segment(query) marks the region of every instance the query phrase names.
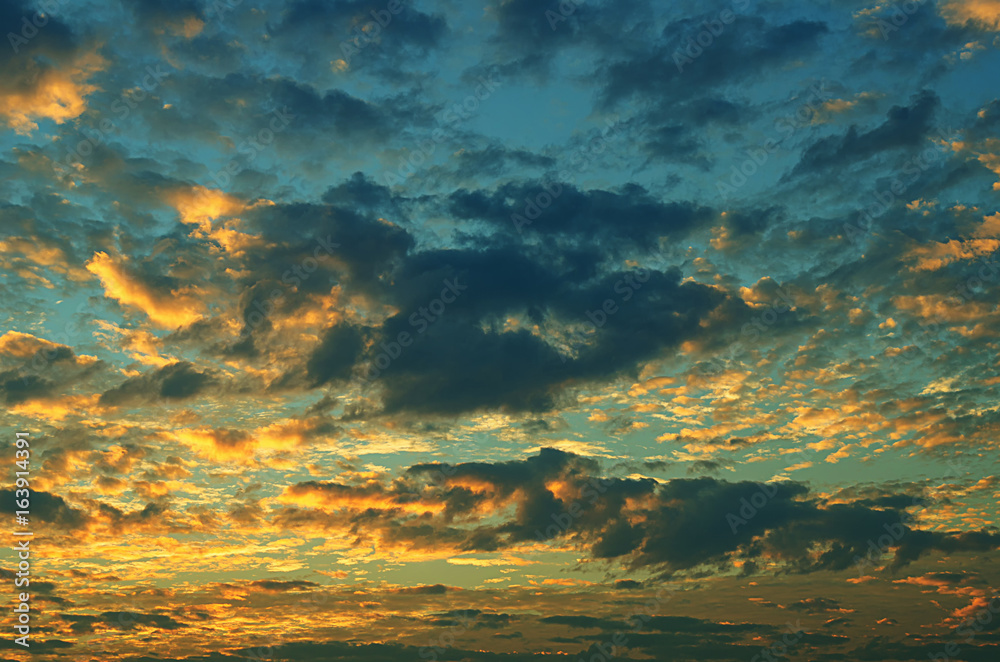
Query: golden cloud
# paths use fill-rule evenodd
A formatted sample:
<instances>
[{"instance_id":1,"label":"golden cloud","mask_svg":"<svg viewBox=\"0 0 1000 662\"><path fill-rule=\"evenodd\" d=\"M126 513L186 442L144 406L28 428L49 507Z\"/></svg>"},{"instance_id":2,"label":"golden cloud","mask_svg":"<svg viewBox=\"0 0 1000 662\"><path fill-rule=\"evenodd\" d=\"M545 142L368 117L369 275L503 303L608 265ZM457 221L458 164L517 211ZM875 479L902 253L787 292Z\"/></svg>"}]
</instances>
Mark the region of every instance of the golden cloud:
<instances>
[{"instance_id":1,"label":"golden cloud","mask_svg":"<svg viewBox=\"0 0 1000 662\"><path fill-rule=\"evenodd\" d=\"M963 25L970 21L983 27L996 30L1000 28L1000 0L948 0L940 5L940 12L943 18L950 24Z\"/></svg>"},{"instance_id":2,"label":"golden cloud","mask_svg":"<svg viewBox=\"0 0 1000 662\"><path fill-rule=\"evenodd\" d=\"M79 116L86 110L86 96L98 88L85 82L93 73L100 70L107 62L95 52L81 55L64 67L51 67L31 58L22 58L21 65L25 69L16 77L13 85L4 84L0 100L0 118L18 134L27 135L38 128L36 120L40 118L50 119L59 124Z\"/></svg>"},{"instance_id":3,"label":"golden cloud","mask_svg":"<svg viewBox=\"0 0 1000 662\"><path fill-rule=\"evenodd\" d=\"M126 258L115 259L103 252L97 252L86 265L87 270L99 277L105 289L105 296L119 301L121 304L139 309L147 315L152 322L162 327L173 328L190 324L200 319L204 305L196 295L194 286L167 291L158 291L142 281L128 270Z\"/></svg>"}]
</instances>

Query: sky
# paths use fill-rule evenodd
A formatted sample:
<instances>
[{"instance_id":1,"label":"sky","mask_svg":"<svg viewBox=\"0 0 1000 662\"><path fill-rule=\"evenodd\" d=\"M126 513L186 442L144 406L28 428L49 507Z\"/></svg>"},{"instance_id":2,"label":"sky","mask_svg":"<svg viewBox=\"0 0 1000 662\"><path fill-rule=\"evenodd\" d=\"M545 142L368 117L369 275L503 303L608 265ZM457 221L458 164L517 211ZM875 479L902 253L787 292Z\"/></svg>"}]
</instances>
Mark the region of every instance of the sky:
<instances>
[{"instance_id":1,"label":"sky","mask_svg":"<svg viewBox=\"0 0 1000 662\"><path fill-rule=\"evenodd\" d=\"M853 1L429 0L0 0L0 397L11 465L0 491L15 503L15 431L30 439L30 586L16 589L17 554L8 552L0 569L10 605L30 593L30 649L15 643L16 613L5 611L0 660L541 662L817 660L1000 660L1000 588L997 461L1000 395L1000 0Z\"/></svg>"}]
</instances>

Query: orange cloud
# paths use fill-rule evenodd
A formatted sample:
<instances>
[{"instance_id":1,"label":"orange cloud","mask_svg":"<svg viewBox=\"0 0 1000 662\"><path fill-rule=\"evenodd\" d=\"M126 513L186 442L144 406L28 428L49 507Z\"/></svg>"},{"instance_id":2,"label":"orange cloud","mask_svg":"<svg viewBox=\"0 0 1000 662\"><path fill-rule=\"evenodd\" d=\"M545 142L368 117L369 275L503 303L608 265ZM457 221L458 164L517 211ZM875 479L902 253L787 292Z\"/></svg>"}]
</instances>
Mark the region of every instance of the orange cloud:
<instances>
[{"instance_id":1,"label":"orange cloud","mask_svg":"<svg viewBox=\"0 0 1000 662\"><path fill-rule=\"evenodd\" d=\"M222 191L199 186L188 189L183 189L170 192L167 196L167 202L177 210L182 223L196 225L199 232L207 234L212 232L211 220L222 217L235 215L245 209L245 205L237 198ZM237 237L230 237L225 231L217 237L223 243L224 247L229 244L239 245L241 240Z\"/></svg>"},{"instance_id":2,"label":"orange cloud","mask_svg":"<svg viewBox=\"0 0 1000 662\"><path fill-rule=\"evenodd\" d=\"M1000 0L950 0L940 5L940 13L948 23L962 25L969 21L994 30L1000 29Z\"/></svg>"},{"instance_id":3,"label":"orange cloud","mask_svg":"<svg viewBox=\"0 0 1000 662\"><path fill-rule=\"evenodd\" d=\"M66 346L62 345L25 333L14 331L8 331L0 337L0 354L4 354L21 359L30 357L40 350L51 350Z\"/></svg>"},{"instance_id":4,"label":"orange cloud","mask_svg":"<svg viewBox=\"0 0 1000 662\"><path fill-rule=\"evenodd\" d=\"M202 427L195 429L183 429L173 432L173 438L180 443L190 448L200 455L214 461L231 461L248 459L252 460L257 444L256 440L248 433L242 431Z\"/></svg>"},{"instance_id":5,"label":"orange cloud","mask_svg":"<svg viewBox=\"0 0 1000 662\"><path fill-rule=\"evenodd\" d=\"M0 98L0 118L18 134L27 135L38 128L36 120L40 118L50 119L59 124L79 116L86 110L85 97L96 90L96 86L85 84L86 80L105 65L106 61L95 52L84 54L63 68L51 67L32 58L22 57L18 65L25 69L15 79L13 84L4 84Z\"/></svg>"},{"instance_id":6,"label":"orange cloud","mask_svg":"<svg viewBox=\"0 0 1000 662\"><path fill-rule=\"evenodd\" d=\"M312 439L323 434L326 422L321 419L310 419L306 420L286 419L274 423L270 425L258 428L254 431L254 435L263 448L274 450L292 450L306 445Z\"/></svg>"},{"instance_id":7,"label":"orange cloud","mask_svg":"<svg viewBox=\"0 0 1000 662\"><path fill-rule=\"evenodd\" d=\"M15 272L28 271L23 265L25 260L39 266L44 267L46 271L62 274L67 280L79 282L85 281L90 278L86 271L75 266L71 266L65 252L59 247L47 244L36 238L10 237L0 241L0 268ZM35 279L40 279L41 277L29 271L21 277ZM13 257L17 255L23 255L23 258Z\"/></svg>"},{"instance_id":8,"label":"orange cloud","mask_svg":"<svg viewBox=\"0 0 1000 662\"><path fill-rule=\"evenodd\" d=\"M479 567L514 566L525 566L540 563L537 561L533 561L514 556L496 558L486 558L451 557L446 559L447 563L455 565L465 565Z\"/></svg>"},{"instance_id":9,"label":"orange cloud","mask_svg":"<svg viewBox=\"0 0 1000 662\"><path fill-rule=\"evenodd\" d=\"M955 261L964 260L971 260L989 255L996 251L1000 246L1000 240L985 238L977 238L966 241L952 239L946 242L933 242L929 244L915 247L907 253L906 258L916 258L916 264L909 269L912 271L932 271L940 269Z\"/></svg>"},{"instance_id":10,"label":"orange cloud","mask_svg":"<svg viewBox=\"0 0 1000 662\"><path fill-rule=\"evenodd\" d=\"M97 404L99 396L95 394L91 396L71 395L53 399L32 400L16 404L10 407L10 412L19 415L54 422L61 421L71 414L76 415L100 410Z\"/></svg>"},{"instance_id":11,"label":"orange cloud","mask_svg":"<svg viewBox=\"0 0 1000 662\"><path fill-rule=\"evenodd\" d=\"M961 303L953 298L943 295L898 296L892 299L892 303L900 310L910 312L925 320L934 320L948 323L967 322L986 318L990 313L991 307L979 302L971 301Z\"/></svg>"},{"instance_id":12,"label":"orange cloud","mask_svg":"<svg viewBox=\"0 0 1000 662\"><path fill-rule=\"evenodd\" d=\"M124 329L113 323L103 320L96 320L96 324L104 331L118 337L117 345L133 359L145 365L151 365L161 368L177 361L176 357L160 355L159 351L163 343L161 339L149 332L139 329L132 330Z\"/></svg>"},{"instance_id":13,"label":"orange cloud","mask_svg":"<svg viewBox=\"0 0 1000 662\"><path fill-rule=\"evenodd\" d=\"M278 498L279 502L297 505L301 507L321 509L363 511L371 509L378 510L400 511L415 514L433 513L437 514L444 511L446 505L441 502L430 502L421 500L409 501L401 500L376 488L358 488L326 482L311 482L287 487Z\"/></svg>"},{"instance_id":14,"label":"orange cloud","mask_svg":"<svg viewBox=\"0 0 1000 662\"><path fill-rule=\"evenodd\" d=\"M105 296L115 299L124 305L135 307L145 313L151 321L162 327L173 328L190 324L200 319L204 307L193 287L180 288L166 292L157 291L129 272L126 258L117 261L106 253L98 251L86 265L87 270L99 277L105 289Z\"/></svg>"}]
</instances>

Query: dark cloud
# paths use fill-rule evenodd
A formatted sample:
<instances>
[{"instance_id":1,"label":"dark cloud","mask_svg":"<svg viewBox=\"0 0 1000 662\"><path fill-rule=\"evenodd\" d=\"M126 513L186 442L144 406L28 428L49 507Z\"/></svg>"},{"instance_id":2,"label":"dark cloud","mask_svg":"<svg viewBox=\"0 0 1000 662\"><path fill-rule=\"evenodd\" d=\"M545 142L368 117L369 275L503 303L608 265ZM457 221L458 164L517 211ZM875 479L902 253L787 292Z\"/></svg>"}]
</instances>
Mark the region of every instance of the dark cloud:
<instances>
[{"instance_id":1,"label":"dark cloud","mask_svg":"<svg viewBox=\"0 0 1000 662\"><path fill-rule=\"evenodd\" d=\"M0 50L0 61L8 75L4 77L2 89L6 92L22 92L36 87L46 73L54 71L58 65L66 65L80 48L80 39L66 22L57 16L47 15L44 21L37 17L39 10L35 4L21 0L1 0L0 5L0 21L7 46ZM25 28L25 19L34 30ZM29 39L24 39L22 31L27 35L34 35ZM37 22L43 22L42 28L35 27ZM14 39L7 35L15 35Z\"/></svg>"},{"instance_id":2,"label":"dark cloud","mask_svg":"<svg viewBox=\"0 0 1000 662\"><path fill-rule=\"evenodd\" d=\"M402 72L412 70L414 62L424 59L440 48L449 31L446 15L438 13L426 13L407 3L399 3L400 11L391 14L386 3L374 5L364 0L350 0L334 3L317 0L299 0L288 4L271 30L278 47L308 64L317 59L325 61L340 60L346 62L345 70L352 73L367 72L389 82L408 82L413 79Z\"/></svg>"},{"instance_id":3,"label":"dark cloud","mask_svg":"<svg viewBox=\"0 0 1000 662\"><path fill-rule=\"evenodd\" d=\"M414 251L414 237L401 226L371 218L378 213L401 213L410 204L359 174L328 190L324 197L328 205L274 205L249 214L251 222L277 241L266 252L246 251L247 289L240 299L245 317L250 320L273 287L283 294L274 314L287 315L310 300L306 297L328 291L331 280L338 280L348 292L376 297L400 311L377 326L340 323L328 328L303 368L292 369L272 387L317 386L354 377L378 375L384 413L434 413L450 415L482 408L537 413L552 409L569 384L607 379L681 343L696 332L704 334L703 319L727 299L722 291L693 282L681 282L679 270L646 272L642 285L623 289L633 273L604 270L605 256L583 242L596 239L626 255L644 255L658 249L658 237L685 234L712 218L711 210L687 203L665 203L634 184L617 191L581 191L567 185L544 215L526 230L546 242L538 247L520 246L512 235L507 245ZM507 227L510 215L521 212L522 200L538 193L533 186L524 184L505 186L492 193L460 190L448 196L448 210L458 218ZM545 328L589 321L586 314L621 296L627 299L595 334L574 338L571 360L552 338L522 330L499 330L496 321L522 314ZM271 324L265 319L245 340L227 350L250 358L258 355ZM316 249L328 245L337 266L314 260L309 274L297 270ZM393 345L404 333L414 342L385 366L385 347ZM739 302L729 302L730 314L741 315ZM443 314L428 305L448 301Z\"/></svg>"},{"instance_id":4,"label":"dark cloud","mask_svg":"<svg viewBox=\"0 0 1000 662\"><path fill-rule=\"evenodd\" d=\"M625 280L633 275L621 271L582 285L559 275L558 265L533 264L513 251L450 252L415 257L409 283L418 272L424 281L441 284L450 274L471 293L448 306L443 316L431 324L413 326L414 315L437 295L434 289L402 306L403 313L384 322L381 335L391 341L404 331L421 337L390 363L379 380L385 411L454 414L477 409L503 409L515 412L542 412L553 408L569 384L604 380L622 372L632 372L636 364L705 331L700 324L726 297L720 291L692 282L681 282L679 272L647 272L647 281L632 292L628 301L621 301ZM617 311L589 336L582 337L575 358L568 358L548 341L525 330L503 331L483 326L506 315L523 311L540 323L587 322L587 311L599 311L610 300Z\"/></svg>"},{"instance_id":5,"label":"dark cloud","mask_svg":"<svg viewBox=\"0 0 1000 662\"><path fill-rule=\"evenodd\" d=\"M843 137L832 136L816 142L804 151L794 173L816 173L864 160L887 150L920 147L931 130L934 113L941 101L933 91L925 90L914 97L910 106L893 106L888 112L885 122L867 132L859 132L856 126L851 126Z\"/></svg>"},{"instance_id":6,"label":"dark cloud","mask_svg":"<svg viewBox=\"0 0 1000 662\"><path fill-rule=\"evenodd\" d=\"M333 379L347 380L351 377L352 369L360 354L363 346L363 337L361 332L355 327L343 324L331 328L324 335L319 346L310 357L307 364L307 374L312 386L319 386Z\"/></svg>"},{"instance_id":7,"label":"dark cloud","mask_svg":"<svg viewBox=\"0 0 1000 662\"><path fill-rule=\"evenodd\" d=\"M794 611L800 611L810 613L819 613L831 611L837 611L840 607L838 601L826 598L808 598L789 604L787 608Z\"/></svg>"},{"instance_id":8,"label":"dark cloud","mask_svg":"<svg viewBox=\"0 0 1000 662\"><path fill-rule=\"evenodd\" d=\"M523 78L534 81L547 81L556 69L556 61L560 55L572 52L590 56L596 53L609 53L621 49L625 43L641 43L649 38L649 26L654 12L648 3L629 0L613 3L575 3L568 5L537 3L527 0L512 0L492 3L490 11L496 18L496 31L488 38L486 62L497 68L504 77ZM477 71L485 64L481 62L471 67L469 71Z\"/></svg>"},{"instance_id":9,"label":"dark cloud","mask_svg":"<svg viewBox=\"0 0 1000 662\"><path fill-rule=\"evenodd\" d=\"M277 288L283 294L282 311L292 311L302 305L307 295L330 292L331 279L340 281L354 293L382 297L385 289L382 279L391 272L415 243L414 238L399 225L380 221L378 216L372 212L359 213L357 207L384 200L385 190L369 181L355 177L340 186L331 188L326 195L334 204L292 204L261 207L246 214L248 222L273 244L264 249L247 251L244 264L250 275L243 284L248 288L243 300L245 311L255 310L250 288L255 287L263 296ZM332 256L339 266L332 266L327 263L311 264L318 257ZM315 270L306 272L311 265Z\"/></svg>"},{"instance_id":10,"label":"dark cloud","mask_svg":"<svg viewBox=\"0 0 1000 662\"><path fill-rule=\"evenodd\" d=\"M441 584L437 584L433 585L429 585L408 587L397 589L394 592L402 594L430 595L438 595L443 594L449 591L449 587Z\"/></svg>"},{"instance_id":11,"label":"dark cloud","mask_svg":"<svg viewBox=\"0 0 1000 662\"><path fill-rule=\"evenodd\" d=\"M704 473L708 474L715 473L721 470L723 466L720 462L705 460L697 460L688 467L687 474L694 474Z\"/></svg>"},{"instance_id":12,"label":"dark cloud","mask_svg":"<svg viewBox=\"0 0 1000 662\"><path fill-rule=\"evenodd\" d=\"M248 584L251 588L258 589L268 592L279 592L300 591L320 586L314 582L302 580L271 580L256 580L252 581Z\"/></svg>"},{"instance_id":13,"label":"dark cloud","mask_svg":"<svg viewBox=\"0 0 1000 662\"><path fill-rule=\"evenodd\" d=\"M851 624L852 620L845 617L836 617L828 620L823 623L823 627L829 628L846 626Z\"/></svg>"},{"instance_id":14,"label":"dark cloud","mask_svg":"<svg viewBox=\"0 0 1000 662\"><path fill-rule=\"evenodd\" d=\"M29 499L31 517L41 522L52 525L54 528L67 531L77 530L86 526L89 520L87 513L70 505L63 497L44 491L32 490ZM0 501L13 505L16 500L14 490L0 490Z\"/></svg>"},{"instance_id":15,"label":"dark cloud","mask_svg":"<svg viewBox=\"0 0 1000 662\"><path fill-rule=\"evenodd\" d=\"M205 17L201 3L193 0L124 0L124 4L132 11L137 21L137 25L149 33L153 34L168 29L177 34L184 34L185 22L198 21L205 22Z\"/></svg>"},{"instance_id":16,"label":"dark cloud","mask_svg":"<svg viewBox=\"0 0 1000 662\"><path fill-rule=\"evenodd\" d=\"M161 500L160 502L153 501L138 509L125 511L106 503L100 502L96 503L96 514L108 520L111 532L117 535L138 530L149 530L179 532L191 532L191 527L186 525L177 525L169 518L169 505Z\"/></svg>"},{"instance_id":17,"label":"dark cloud","mask_svg":"<svg viewBox=\"0 0 1000 662\"><path fill-rule=\"evenodd\" d=\"M701 15L683 19L667 25L650 50L611 62L603 67L601 75L604 84L602 95L605 104L612 105L636 95L660 101L684 100L731 81L758 75L791 59L816 53L821 38L830 31L823 22L799 20L779 25L769 25L765 19L757 16L738 15L707 47L690 51L697 56L693 58L685 52L689 44L704 28L703 21L716 19L719 12L708 12Z\"/></svg>"},{"instance_id":18,"label":"dark cloud","mask_svg":"<svg viewBox=\"0 0 1000 662\"><path fill-rule=\"evenodd\" d=\"M541 618L539 622L566 625L572 628L577 628L613 630L621 626L620 622L583 615L575 615L571 616L552 616Z\"/></svg>"},{"instance_id":19,"label":"dark cloud","mask_svg":"<svg viewBox=\"0 0 1000 662\"><path fill-rule=\"evenodd\" d=\"M19 371L12 370L0 372L0 395L8 405L12 405L35 399L43 398L54 394L56 390L56 383L36 375L22 375Z\"/></svg>"},{"instance_id":20,"label":"dark cloud","mask_svg":"<svg viewBox=\"0 0 1000 662\"><path fill-rule=\"evenodd\" d=\"M96 616L81 614L59 614L60 619L69 623L72 631L78 634L86 634L98 631L98 626L102 630L108 629L121 630L135 630L143 628L150 628L162 630L178 630L187 626L166 615L124 611L108 611Z\"/></svg>"},{"instance_id":21,"label":"dark cloud","mask_svg":"<svg viewBox=\"0 0 1000 662\"><path fill-rule=\"evenodd\" d=\"M511 149L498 143L494 142L480 149L463 149L456 157L452 163L456 176L472 173L482 176L498 177L511 172L516 172L520 173L529 168L549 169L557 165L557 160L552 157L539 154L523 149Z\"/></svg>"},{"instance_id":22,"label":"dark cloud","mask_svg":"<svg viewBox=\"0 0 1000 662\"><path fill-rule=\"evenodd\" d=\"M643 583L633 580L624 579L622 580L616 580L614 583L614 588L619 589L630 590L634 590L639 589L643 587Z\"/></svg>"},{"instance_id":23,"label":"dark cloud","mask_svg":"<svg viewBox=\"0 0 1000 662\"><path fill-rule=\"evenodd\" d=\"M711 478L675 479L659 484L651 479L602 478L594 461L552 449L544 449L535 457L502 463L416 464L406 474L435 486L433 492L422 491L421 483L397 482L391 490L370 485L364 487L303 483L295 487L296 491L320 487L344 503L363 496L367 501L380 496L384 510L353 522L359 535L372 525L393 539L419 545L451 544L467 551L498 551L523 541L564 538L583 546L594 559L617 559L630 568L668 572L722 571L738 560L751 572L764 561L779 563L789 571L802 573L855 569L861 561L870 571L882 565L883 552L891 569L899 569L928 553L986 552L1000 548L1000 536L988 531L929 532L904 524L908 503L875 508L858 502L829 503L802 484L789 481L769 484L721 481ZM445 508L435 524L428 518L390 525L386 516L398 517L401 505L418 499L441 503ZM517 506L514 516L501 523L478 522L472 528L456 526L456 517L491 509L493 503L506 503L515 497ZM823 597L800 602L792 608L811 612L836 609L836 603ZM557 498L545 485L557 480L572 487L576 498ZM474 492L459 486L471 482L490 486L485 492ZM630 512L629 502L648 504ZM809 551L819 547L825 550L816 557ZM890 531L890 545L881 542ZM871 548L883 549L871 557Z\"/></svg>"},{"instance_id":24,"label":"dark cloud","mask_svg":"<svg viewBox=\"0 0 1000 662\"><path fill-rule=\"evenodd\" d=\"M202 372L191 362L176 362L127 380L121 384L101 394L99 402L105 406L121 406L136 403L143 403L161 401L179 401L195 397L217 381L209 372Z\"/></svg>"},{"instance_id":25,"label":"dark cloud","mask_svg":"<svg viewBox=\"0 0 1000 662\"><path fill-rule=\"evenodd\" d=\"M713 210L691 202L668 202L651 194L639 185L629 184L616 191L580 190L569 184L533 182L504 184L494 192L459 190L450 195L448 211L461 219L479 220L513 233L520 231L545 238L586 238L600 243L605 249L625 246L647 252L658 250L658 237L678 237L713 218ZM537 205L538 198L552 202L543 209ZM512 220L515 214L521 218Z\"/></svg>"}]
</instances>

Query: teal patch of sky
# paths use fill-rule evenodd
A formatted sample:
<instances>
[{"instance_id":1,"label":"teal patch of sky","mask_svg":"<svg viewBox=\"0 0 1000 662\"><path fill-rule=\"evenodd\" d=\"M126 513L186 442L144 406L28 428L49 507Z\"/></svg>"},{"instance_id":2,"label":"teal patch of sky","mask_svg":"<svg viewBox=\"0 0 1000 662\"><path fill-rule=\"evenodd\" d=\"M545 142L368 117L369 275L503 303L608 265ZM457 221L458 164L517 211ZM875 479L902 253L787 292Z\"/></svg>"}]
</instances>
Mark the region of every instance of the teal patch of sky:
<instances>
[{"instance_id":1,"label":"teal patch of sky","mask_svg":"<svg viewBox=\"0 0 1000 662\"><path fill-rule=\"evenodd\" d=\"M44 318L39 324L37 318L31 321L30 326L21 330L53 342L70 346L78 354L97 355L101 358L107 358L108 351L98 345L92 334L98 329L94 324L95 319L110 319L105 313L95 317L93 295L101 296L96 290L89 292L85 289L78 290L68 296L59 293L59 283L56 290L35 290L38 301L44 308ZM123 360L129 359L122 353L112 351L112 354Z\"/></svg>"},{"instance_id":2,"label":"teal patch of sky","mask_svg":"<svg viewBox=\"0 0 1000 662\"><path fill-rule=\"evenodd\" d=\"M963 60L960 66L949 69L946 75L936 82L934 86L948 108L959 113L973 115L981 109L997 98L997 91L1000 87L1000 52L988 44L994 38L989 34L983 34L980 40L983 50L974 50L971 60ZM954 124L960 125L957 117ZM960 123L967 126L967 120Z\"/></svg>"}]
</instances>

